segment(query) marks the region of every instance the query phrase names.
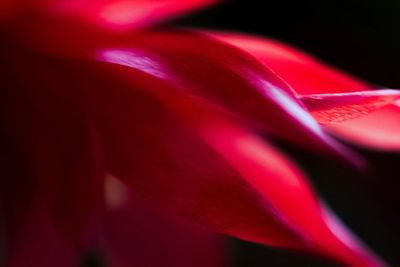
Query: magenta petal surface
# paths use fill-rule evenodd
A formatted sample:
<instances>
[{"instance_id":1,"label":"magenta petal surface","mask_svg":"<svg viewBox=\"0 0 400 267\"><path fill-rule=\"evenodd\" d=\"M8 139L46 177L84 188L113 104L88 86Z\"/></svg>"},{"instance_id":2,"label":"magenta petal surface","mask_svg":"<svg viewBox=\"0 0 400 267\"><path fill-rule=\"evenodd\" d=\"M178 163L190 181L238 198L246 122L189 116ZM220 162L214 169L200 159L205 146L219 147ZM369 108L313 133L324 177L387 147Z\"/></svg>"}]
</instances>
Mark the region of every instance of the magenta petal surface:
<instances>
[{"instance_id":1,"label":"magenta petal surface","mask_svg":"<svg viewBox=\"0 0 400 267\"><path fill-rule=\"evenodd\" d=\"M210 33L216 38L237 46L249 52L273 70L292 86L296 93L302 95L347 93L351 93L371 99L371 92L365 91L377 88L351 75L345 73L323 63L311 56L299 50L274 40L249 35L229 33ZM338 136L354 143L372 148L394 151L400 150L400 113L399 102L394 99L390 105L384 105L379 108L374 104L374 112L370 112L370 105L367 112L355 112L345 120L343 116L339 115L341 121L340 123L330 115L326 116L320 113L314 113L318 116L315 118L323 123L330 121L335 123L329 124L325 124L326 129ZM348 107L346 102L350 97L345 97L343 107L339 108L341 114ZM377 95L382 94L378 90ZM388 90L382 90L384 93Z\"/></svg>"},{"instance_id":2,"label":"magenta petal surface","mask_svg":"<svg viewBox=\"0 0 400 267\"><path fill-rule=\"evenodd\" d=\"M400 91L394 90L371 90L367 91L362 91L346 93L329 93L321 94L303 95L299 97L319 123L323 124L330 123L341 122L365 116L395 103L400 100Z\"/></svg>"}]
</instances>

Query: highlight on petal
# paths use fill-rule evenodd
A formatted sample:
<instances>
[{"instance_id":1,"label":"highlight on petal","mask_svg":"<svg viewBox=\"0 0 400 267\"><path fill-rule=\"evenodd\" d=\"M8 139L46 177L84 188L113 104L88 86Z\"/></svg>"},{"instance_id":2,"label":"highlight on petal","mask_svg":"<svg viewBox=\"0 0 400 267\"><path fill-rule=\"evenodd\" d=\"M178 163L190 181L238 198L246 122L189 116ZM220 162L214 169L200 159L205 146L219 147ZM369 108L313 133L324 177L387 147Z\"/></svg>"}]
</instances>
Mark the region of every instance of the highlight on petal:
<instances>
[{"instance_id":1,"label":"highlight on petal","mask_svg":"<svg viewBox=\"0 0 400 267\"><path fill-rule=\"evenodd\" d=\"M348 92L372 89L371 85L355 77L340 71L319 61L312 56L278 41L262 37L255 36L237 33L211 32L204 32L207 34L225 42L227 42L247 51L273 70L292 86L293 89L299 94L309 94L332 93Z\"/></svg>"},{"instance_id":2,"label":"highlight on petal","mask_svg":"<svg viewBox=\"0 0 400 267\"><path fill-rule=\"evenodd\" d=\"M385 95L389 90L382 90L373 92L365 90L375 89L373 86L355 77L340 71L319 61L306 53L274 40L241 34L212 32L207 34L241 48L249 52L273 70L292 86L295 91L302 96L302 99L308 101L306 95L310 94L312 99L314 94L353 93L346 96L336 95L337 111L333 109L318 112L313 109L313 115L330 131L339 137L357 144L377 149L400 151L400 108L396 98L387 98L382 102L381 94ZM357 98L365 104L355 107L353 104L348 105L347 101L355 95L361 95ZM331 105L332 98L323 97L317 106ZM340 108L340 97L343 97L343 106ZM328 99L328 104L322 103ZM376 94L377 98L370 96ZM365 103L365 99L369 104Z\"/></svg>"},{"instance_id":3,"label":"highlight on petal","mask_svg":"<svg viewBox=\"0 0 400 267\"><path fill-rule=\"evenodd\" d=\"M234 125L217 120L210 123L210 118L206 116L201 128L202 134L208 144L212 147L236 169L252 187L257 189L264 196L268 196L269 203L276 207L279 213L283 214L288 223L293 223L299 232L303 234L306 243L305 247L309 246L310 250L335 259L351 266L385 266L384 262L374 256L372 252L357 240L332 213L322 206L314 196L298 169L270 147L253 135ZM296 209L300 206L307 207L307 211ZM274 169L271 174L271 165ZM213 118L217 117L213 113Z\"/></svg>"},{"instance_id":4,"label":"highlight on petal","mask_svg":"<svg viewBox=\"0 0 400 267\"><path fill-rule=\"evenodd\" d=\"M214 40L200 33L176 30L150 31L142 33L113 35L108 33L95 31L91 29L64 22L61 31L59 23L57 28L48 27L52 22L48 21L31 25L18 31L19 38L33 47L58 56L107 62L133 69L145 76L142 83L144 88L151 89L154 93L168 95L172 97L178 93L201 98L211 102L235 114L248 124L275 137L291 141L317 151L322 151L358 166L362 166L363 162L357 155L347 149L324 132L298 99L288 85L273 72L262 64L249 54L233 46ZM70 41L78 38L82 41L78 43ZM157 81L156 87L151 84Z\"/></svg>"},{"instance_id":5,"label":"highlight on petal","mask_svg":"<svg viewBox=\"0 0 400 267\"><path fill-rule=\"evenodd\" d=\"M381 149L389 151L398 152L400 149L400 107L395 105L390 105L372 113L367 116L363 116L358 118L342 122L339 124L328 124L328 129L338 136L354 143L364 145L373 149Z\"/></svg>"},{"instance_id":6,"label":"highlight on petal","mask_svg":"<svg viewBox=\"0 0 400 267\"><path fill-rule=\"evenodd\" d=\"M239 116L246 122L253 126L277 137L289 140L321 150L329 151L334 154L338 154L354 164L360 164L358 158L324 133L316 122L297 100L288 86L277 76L245 53L241 53L232 47L212 42L206 38L188 33L156 33L152 32L136 38L129 49L104 49L98 56L98 60L116 64L140 71L168 84L168 88L154 93L173 95L185 91L189 95L210 101ZM153 44L163 43L163 46Z\"/></svg>"},{"instance_id":7,"label":"highlight on petal","mask_svg":"<svg viewBox=\"0 0 400 267\"><path fill-rule=\"evenodd\" d=\"M336 93L316 94L300 96L300 98L307 107L318 122L323 124L335 122L341 122L361 117L381 109L400 100L400 91L387 89L385 90L380 90L364 91L345 93Z\"/></svg>"},{"instance_id":8,"label":"highlight on petal","mask_svg":"<svg viewBox=\"0 0 400 267\"><path fill-rule=\"evenodd\" d=\"M41 47L46 51L52 51L58 60L64 60L61 68L68 73L68 82L73 92L80 92L77 98L82 101L96 128L106 159L107 170L114 176L122 180L140 197L147 202L185 218L208 229L259 243L317 253L349 265L360 266L381 266L385 265L344 230L326 219L325 212L300 170L274 148L263 141L250 130L259 125L283 134L292 134L294 138L306 139L312 143L326 136L284 82L246 53L197 34L167 31L169 32L153 32L97 43L101 39L83 35L84 48L71 42L70 33L63 32L56 35L46 35ZM304 122L303 114L311 126Z\"/></svg>"}]
</instances>

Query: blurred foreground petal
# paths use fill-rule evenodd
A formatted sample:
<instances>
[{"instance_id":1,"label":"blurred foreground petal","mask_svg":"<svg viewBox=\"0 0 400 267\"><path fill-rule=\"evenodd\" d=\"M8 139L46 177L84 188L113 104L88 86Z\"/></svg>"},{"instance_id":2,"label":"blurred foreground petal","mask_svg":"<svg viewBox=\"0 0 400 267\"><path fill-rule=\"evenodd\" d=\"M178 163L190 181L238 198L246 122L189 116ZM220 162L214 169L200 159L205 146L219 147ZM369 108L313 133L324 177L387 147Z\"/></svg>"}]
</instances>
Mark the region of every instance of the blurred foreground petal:
<instances>
[{"instance_id":1,"label":"blurred foreground petal","mask_svg":"<svg viewBox=\"0 0 400 267\"><path fill-rule=\"evenodd\" d=\"M32 202L32 207L28 213L28 215L23 222L23 226L19 229L17 237L12 245L7 248L7 261L4 267L52 267L56 266L63 267L74 267L79 266L79 260L77 251L64 239L58 234L52 223L46 206L43 201L37 199Z\"/></svg>"},{"instance_id":2,"label":"blurred foreground petal","mask_svg":"<svg viewBox=\"0 0 400 267\"><path fill-rule=\"evenodd\" d=\"M130 194L128 198L116 205L115 199L112 201L111 206L104 219L104 244L103 248L106 254L106 260L110 267L129 267L133 266L138 267L156 266L171 267L185 267L189 266L194 267L222 267L227 266L227 243L223 242L222 237L197 227L195 227L168 215L154 211L151 207L144 205L140 199ZM108 184L114 187L115 194L121 197L121 192L115 188L125 186L115 178L109 177Z\"/></svg>"},{"instance_id":3,"label":"blurred foreground petal","mask_svg":"<svg viewBox=\"0 0 400 267\"><path fill-rule=\"evenodd\" d=\"M98 26L120 30L135 29L151 25L164 20L170 19L175 17L217 2L217 0L2 0L0 3L0 22L3 20L18 19L25 20L26 15L36 14L40 16L49 16L68 17L81 20L88 21Z\"/></svg>"}]
</instances>

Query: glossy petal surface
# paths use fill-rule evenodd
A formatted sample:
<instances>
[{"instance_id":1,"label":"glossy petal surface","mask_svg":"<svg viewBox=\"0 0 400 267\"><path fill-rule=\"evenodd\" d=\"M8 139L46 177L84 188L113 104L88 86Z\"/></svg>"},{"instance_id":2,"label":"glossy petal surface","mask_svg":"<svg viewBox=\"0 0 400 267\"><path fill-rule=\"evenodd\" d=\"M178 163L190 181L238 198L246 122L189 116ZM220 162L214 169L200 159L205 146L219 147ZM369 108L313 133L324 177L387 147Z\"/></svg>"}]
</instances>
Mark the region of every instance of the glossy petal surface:
<instances>
[{"instance_id":1,"label":"glossy petal surface","mask_svg":"<svg viewBox=\"0 0 400 267\"><path fill-rule=\"evenodd\" d=\"M316 94L300 96L300 98L310 111L312 115L316 118L318 122L324 124L342 122L365 116L395 103L400 100L400 91L394 90L374 90L370 91L363 91L347 93L336 93Z\"/></svg>"},{"instance_id":2,"label":"glossy petal surface","mask_svg":"<svg viewBox=\"0 0 400 267\"><path fill-rule=\"evenodd\" d=\"M383 266L384 264L377 259L343 228L330 218L315 196L302 173L285 157L245 128L239 125L231 115L199 98L191 97L185 94L177 94L172 97L156 94L143 88L143 79L147 78L137 73L135 68L130 69L125 65L121 68L112 65L104 70L113 70L126 82L100 81L101 86L94 86L90 101L93 115L98 127L108 159L109 169L112 174L126 182L133 191L149 203L179 215L190 221L212 230L255 242L317 253L354 266ZM89 75L88 80L93 81L94 77Z\"/></svg>"},{"instance_id":3,"label":"glossy petal surface","mask_svg":"<svg viewBox=\"0 0 400 267\"><path fill-rule=\"evenodd\" d=\"M295 48L275 40L256 36L232 33L223 33L211 32L210 34L214 37L232 44L249 52L263 62L277 73L292 86L296 93L304 95L311 94L349 92L371 89L370 85L352 76L344 73L330 66L324 64L320 62L315 58Z\"/></svg>"}]
</instances>

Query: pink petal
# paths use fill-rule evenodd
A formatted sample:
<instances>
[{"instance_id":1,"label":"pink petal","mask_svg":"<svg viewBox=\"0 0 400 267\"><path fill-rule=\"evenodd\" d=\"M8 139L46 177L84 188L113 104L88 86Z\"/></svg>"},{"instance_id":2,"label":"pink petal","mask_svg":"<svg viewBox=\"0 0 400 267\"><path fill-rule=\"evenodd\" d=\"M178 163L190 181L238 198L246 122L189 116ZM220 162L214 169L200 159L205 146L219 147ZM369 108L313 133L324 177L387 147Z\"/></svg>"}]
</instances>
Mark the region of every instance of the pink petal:
<instances>
[{"instance_id":1,"label":"pink petal","mask_svg":"<svg viewBox=\"0 0 400 267\"><path fill-rule=\"evenodd\" d=\"M318 122L324 124L334 122L341 122L365 116L371 113L379 110L400 100L400 91L394 90L374 90L370 91L364 91L345 93L336 93L316 94L300 96L300 98L310 111L312 115L316 118Z\"/></svg>"},{"instance_id":2,"label":"pink petal","mask_svg":"<svg viewBox=\"0 0 400 267\"><path fill-rule=\"evenodd\" d=\"M264 38L238 34L212 33L214 37L235 45L249 52L263 62L267 66L271 68L294 88L297 93L303 95L312 94L356 92L373 89L373 86L323 63L303 52L289 46L276 41ZM353 119L344 121L339 123L326 124L327 129L336 135L352 142L372 148L398 151L400 148L400 109L394 100L393 105L379 109L375 105L373 114L372 112L352 112ZM332 119L325 116L314 112L318 121L324 123ZM340 112L343 113L348 107L346 103L347 100L343 100L344 102ZM337 105L340 105L338 97ZM319 105L325 105L322 101ZM332 122L338 122L335 118ZM369 93L359 93L362 94L371 94ZM340 114L339 117L344 118Z\"/></svg>"},{"instance_id":3,"label":"pink petal","mask_svg":"<svg viewBox=\"0 0 400 267\"><path fill-rule=\"evenodd\" d=\"M332 124L328 125L330 131L331 131L338 136L357 144L361 144L374 149L381 149L396 152L400 151L400 106L390 105L366 116L360 117L356 119L345 121L339 124Z\"/></svg>"}]
</instances>

